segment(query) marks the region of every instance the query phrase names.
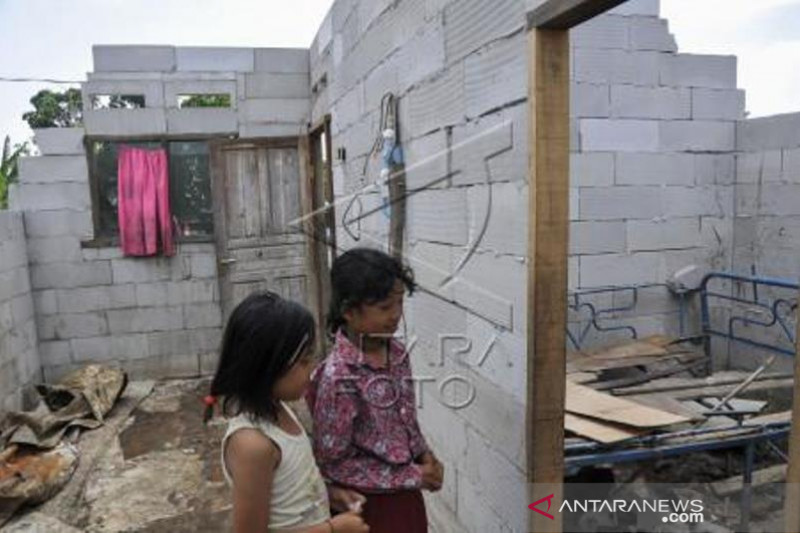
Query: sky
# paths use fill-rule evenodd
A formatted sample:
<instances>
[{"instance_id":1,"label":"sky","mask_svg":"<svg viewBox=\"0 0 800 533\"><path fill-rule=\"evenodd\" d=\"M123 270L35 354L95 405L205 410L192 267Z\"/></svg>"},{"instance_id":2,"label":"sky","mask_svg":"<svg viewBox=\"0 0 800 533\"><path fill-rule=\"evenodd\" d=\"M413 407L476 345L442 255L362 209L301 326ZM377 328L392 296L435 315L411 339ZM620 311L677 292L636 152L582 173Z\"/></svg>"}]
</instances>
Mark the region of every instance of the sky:
<instances>
[{"instance_id":1,"label":"sky","mask_svg":"<svg viewBox=\"0 0 800 533\"><path fill-rule=\"evenodd\" d=\"M0 0L0 33L4 38L0 52L0 77L50 78L81 81L91 69L91 44L161 44L211 46L308 47L333 0ZM800 0L661 0L662 17L668 18L681 52L737 55L739 59L739 87L747 90L747 109L751 117L800 111ZM32 134L20 117L30 108L29 98L47 84L0 82L0 137L10 134L14 143L28 139Z\"/></svg>"}]
</instances>

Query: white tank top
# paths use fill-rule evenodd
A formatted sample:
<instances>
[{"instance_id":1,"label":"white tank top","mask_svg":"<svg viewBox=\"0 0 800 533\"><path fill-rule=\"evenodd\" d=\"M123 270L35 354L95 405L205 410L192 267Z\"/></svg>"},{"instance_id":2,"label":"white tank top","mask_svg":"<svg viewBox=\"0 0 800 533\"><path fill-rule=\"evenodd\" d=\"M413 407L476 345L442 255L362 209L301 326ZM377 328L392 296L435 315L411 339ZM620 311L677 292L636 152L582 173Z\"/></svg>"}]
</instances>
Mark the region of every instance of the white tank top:
<instances>
[{"instance_id":1,"label":"white tank top","mask_svg":"<svg viewBox=\"0 0 800 533\"><path fill-rule=\"evenodd\" d=\"M223 473L230 486L234 485L225 461L225 448L229 437L238 430L246 428L257 429L265 435L281 450L281 460L273 475L269 530L293 529L312 526L324 522L330 518L329 504L326 487L315 461L309 438L293 411L284 402L283 406L301 430L299 435L291 435L276 425L267 421L254 421L247 415L240 415L230 419L221 447Z\"/></svg>"}]
</instances>

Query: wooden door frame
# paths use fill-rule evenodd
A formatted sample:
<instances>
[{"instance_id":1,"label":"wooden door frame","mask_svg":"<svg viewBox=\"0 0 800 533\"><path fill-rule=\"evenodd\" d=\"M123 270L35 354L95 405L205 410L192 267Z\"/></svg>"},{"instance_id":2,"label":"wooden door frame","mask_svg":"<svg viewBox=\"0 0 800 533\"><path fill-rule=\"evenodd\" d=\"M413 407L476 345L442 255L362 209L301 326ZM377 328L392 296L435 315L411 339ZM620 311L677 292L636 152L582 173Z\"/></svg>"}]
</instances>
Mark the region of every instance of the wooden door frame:
<instances>
[{"instance_id":1,"label":"wooden door frame","mask_svg":"<svg viewBox=\"0 0 800 533\"><path fill-rule=\"evenodd\" d=\"M307 164L301 166L305 168L305 175L302 181L304 225L304 231L307 236L307 245L308 263L311 270L309 278L313 294L312 299L319 331L318 340L318 347L323 352L327 350L326 320L331 291L330 280L330 268L326 259L329 249L336 255L335 199L333 190L332 161L332 143L330 130L331 116L327 115L310 129L308 135L301 139L301 156ZM325 146L327 161L321 162L324 176L317 176L315 139L325 134ZM326 237L325 224L330 228L330 241Z\"/></svg>"}]
</instances>

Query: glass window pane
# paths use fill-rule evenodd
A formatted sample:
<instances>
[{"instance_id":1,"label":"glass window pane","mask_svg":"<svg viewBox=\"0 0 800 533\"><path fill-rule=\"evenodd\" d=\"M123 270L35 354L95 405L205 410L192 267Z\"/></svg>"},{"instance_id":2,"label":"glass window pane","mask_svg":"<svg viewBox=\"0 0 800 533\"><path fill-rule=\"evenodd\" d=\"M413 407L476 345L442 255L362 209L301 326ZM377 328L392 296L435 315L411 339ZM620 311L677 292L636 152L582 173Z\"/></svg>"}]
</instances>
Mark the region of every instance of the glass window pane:
<instances>
[{"instance_id":1,"label":"glass window pane","mask_svg":"<svg viewBox=\"0 0 800 533\"><path fill-rule=\"evenodd\" d=\"M213 235L213 215L211 193L209 151L208 143L204 141L169 142L171 205L172 212L177 222L179 234L184 237Z\"/></svg>"}]
</instances>

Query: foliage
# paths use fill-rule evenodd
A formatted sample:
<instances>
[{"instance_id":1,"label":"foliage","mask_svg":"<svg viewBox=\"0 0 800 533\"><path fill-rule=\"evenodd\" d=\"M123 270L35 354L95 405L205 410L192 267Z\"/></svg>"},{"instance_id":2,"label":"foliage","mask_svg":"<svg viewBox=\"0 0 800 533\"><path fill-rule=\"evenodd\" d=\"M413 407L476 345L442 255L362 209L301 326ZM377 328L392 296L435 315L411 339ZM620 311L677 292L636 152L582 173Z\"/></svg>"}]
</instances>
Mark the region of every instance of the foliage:
<instances>
[{"instance_id":1,"label":"foliage","mask_svg":"<svg viewBox=\"0 0 800 533\"><path fill-rule=\"evenodd\" d=\"M204 94L180 95L179 104L181 108L215 107L227 108L231 107L231 101L230 94L225 93L223 94Z\"/></svg>"},{"instance_id":2,"label":"foliage","mask_svg":"<svg viewBox=\"0 0 800 533\"><path fill-rule=\"evenodd\" d=\"M19 158L23 155L27 155L29 151L27 143L16 145L12 150L10 137L6 136L3 144L2 157L0 161L0 209L6 209L8 206L8 189L9 185L17 181L18 175L18 166Z\"/></svg>"},{"instance_id":3,"label":"foliage","mask_svg":"<svg viewBox=\"0 0 800 533\"><path fill-rule=\"evenodd\" d=\"M62 92L58 92L45 89L38 92L29 100L35 110L24 114L22 118L33 128L64 127L74 127L82 125L82 107L81 90L74 88L70 88Z\"/></svg>"}]
</instances>

